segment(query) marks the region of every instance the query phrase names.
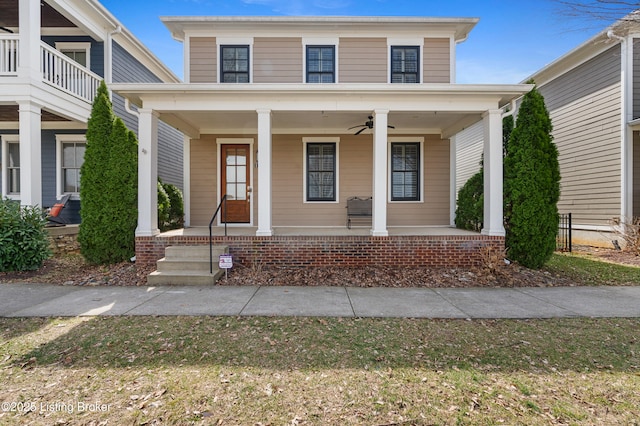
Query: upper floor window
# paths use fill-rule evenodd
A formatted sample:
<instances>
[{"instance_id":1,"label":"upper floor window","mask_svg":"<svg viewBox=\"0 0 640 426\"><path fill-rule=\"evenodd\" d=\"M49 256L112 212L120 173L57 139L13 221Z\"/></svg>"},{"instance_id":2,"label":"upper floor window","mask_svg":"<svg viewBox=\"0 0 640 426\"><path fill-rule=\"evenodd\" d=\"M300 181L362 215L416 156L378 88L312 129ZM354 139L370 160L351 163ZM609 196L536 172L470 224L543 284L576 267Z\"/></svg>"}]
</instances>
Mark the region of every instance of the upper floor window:
<instances>
[{"instance_id":1,"label":"upper floor window","mask_svg":"<svg viewBox=\"0 0 640 426\"><path fill-rule=\"evenodd\" d=\"M220 81L224 83L249 83L249 46L245 45L225 45L221 47L221 77Z\"/></svg>"},{"instance_id":2,"label":"upper floor window","mask_svg":"<svg viewBox=\"0 0 640 426\"><path fill-rule=\"evenodd\" d=\"M420 201L420 143L391 143L391 201Z\"/></svg>"},{"instance_id":3,"label":"upper floor window","mask_svg":"<svg viewBox=\"0 0 640 426\"><path fill-rule=\"evenodd\" d=\"M391 83L419 83L419 46L391 46Z\"/></svg>"},{"instance_id":4,"label":"upper floor window","mask_svg":"<svg viewBox=\"0 0 640 426\"><path fill-rule=\"evenodd\" d=\"M335 83L335 46L307 46L306 51L306 60L307 82L310 83Z\"/></svg>"},{"instance_id":5,"label":"upper floor window","mask_svg":"<svg viewBox=\"0 0 640 426\"><path fill-rule=\"evenodd\" d=\"M86 68L90 68L90 48L91 44L87 42L80 42L76 43L68 42L57 42L55 45L56 49L66 56L73 60L82 66Z\"/></svg>"}]
</instances>

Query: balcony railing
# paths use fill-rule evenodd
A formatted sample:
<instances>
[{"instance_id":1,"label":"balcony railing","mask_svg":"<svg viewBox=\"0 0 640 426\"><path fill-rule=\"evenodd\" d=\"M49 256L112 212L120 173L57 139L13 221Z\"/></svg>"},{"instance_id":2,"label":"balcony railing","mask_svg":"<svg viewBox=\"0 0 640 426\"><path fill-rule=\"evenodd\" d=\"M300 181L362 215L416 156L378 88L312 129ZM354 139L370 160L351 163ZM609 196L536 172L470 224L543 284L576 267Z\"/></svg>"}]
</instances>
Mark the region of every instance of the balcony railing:
<instances>
[{"instance_id":1,"label":"balcony railing","mask_svg":"<svg viewBox=\"0 0 640 426\"><path fill-rule=\"evenodd\" d=\"M42 41L40 45L41 56L40 70L44 82L72 95L92 103L101 80L101 77L95 74ZM0 37L0 76L17 76L20 59L19 38L17 34L2 35Z\"/></svg>"},{"instance_id":2,"label":"balcony railing","mask_svg":"<svg viewBox=\"0 0 640 426\"><path fill-rule=\"evenodd\" d=\"M0 35L0 76L13 76L17 75L19 57L18 40L18 35Z\"/></svg>"},{"instance_id":3,"label":"balcony railing","mask_svg":"<svg viewBox=\"0 0 640 426\"><path fill-rule=\"evenodd\" d=\"M45 43L41 43L41 70L43 77L43 81L66 92L92 103L100 83L101 77L93 73Z\"/></svg>"}]
</instances>

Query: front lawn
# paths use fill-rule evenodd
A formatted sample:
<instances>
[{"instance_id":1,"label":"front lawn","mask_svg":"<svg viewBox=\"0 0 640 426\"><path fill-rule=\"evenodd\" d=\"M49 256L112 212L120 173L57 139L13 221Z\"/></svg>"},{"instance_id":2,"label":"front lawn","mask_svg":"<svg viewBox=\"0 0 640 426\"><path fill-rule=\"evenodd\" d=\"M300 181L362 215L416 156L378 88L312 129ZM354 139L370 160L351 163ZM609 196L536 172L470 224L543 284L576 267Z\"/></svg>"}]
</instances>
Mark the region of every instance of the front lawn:
<instances>
[{"instance_id":1,"label":"front lawn","mask_svg":"<svg viewBox=\"0 0 640 426\"><path fill-rule=\"evenodd\" d=\"M60 319L0 319L0 425L91 424L337 425L526 424L636 424L640 414L640 319L579 319L470 321L458 320L287 318L135 317L100 317Z\"/></svg>"}]
</instances>

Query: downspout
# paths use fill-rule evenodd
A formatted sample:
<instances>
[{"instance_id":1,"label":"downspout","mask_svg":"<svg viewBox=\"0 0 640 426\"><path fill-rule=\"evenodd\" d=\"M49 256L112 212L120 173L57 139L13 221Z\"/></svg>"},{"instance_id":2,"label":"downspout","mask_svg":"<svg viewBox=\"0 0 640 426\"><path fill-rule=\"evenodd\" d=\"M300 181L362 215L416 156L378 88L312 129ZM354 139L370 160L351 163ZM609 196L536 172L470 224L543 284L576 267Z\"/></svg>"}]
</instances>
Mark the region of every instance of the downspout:
<instances>
[{"instance_id":1,"label":"downspout","mask_svg":"<svg viewBox=\"0 0 640 426\"><path fill-rule=\"evenodd\" d=\"M621 170L620 219L623 226L631 221L633 214L633 131L628 125L633 117L633 83L632 79L633 73L633 63L630 59L633 54L633 43L627 38L616 35L611 29L607 33L608 38L620 42L621 55L621 118Z\"/></svg>"},{"instance_id":2,"label":"downspout","mask_svg":"<svg viewBox=\"0 0 640 426\"><path fill-rule=\"evenodd\" d=\"M105 44L105 81L108 87L113 81L113 47L112 49L113 37L114 35L122 33L122 27L118 24L114 31L107 32L107 38ZM112 93L113 92L109 91L111 100L112 98Z\"/></svg>"}]
</instances>

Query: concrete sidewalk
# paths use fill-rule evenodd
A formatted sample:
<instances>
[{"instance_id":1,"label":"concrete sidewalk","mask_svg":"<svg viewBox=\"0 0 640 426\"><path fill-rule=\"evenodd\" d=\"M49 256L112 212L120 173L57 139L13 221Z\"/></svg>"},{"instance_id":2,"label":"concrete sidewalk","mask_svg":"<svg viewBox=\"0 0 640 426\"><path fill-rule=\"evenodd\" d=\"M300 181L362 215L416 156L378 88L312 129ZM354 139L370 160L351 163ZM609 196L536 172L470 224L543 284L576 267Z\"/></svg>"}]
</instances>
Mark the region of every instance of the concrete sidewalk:
<instances>
[{"instance_id":1,"label":"concrete sidewalk","mask_svg":"<svg viewBox=\"0 0 640 426\"><path fill-rule=\"evenodd\" d=\"M84 287L37 284L0 284L0 316L7 317L89 316L136 315L283 316L370 317L457 318L521 318L614 317L640 317L640 287L562 287L540 288L450 288L441 289L407 288L305 287L227 287L223 286L205 287Z\"/></svg>"}]
</instances>

